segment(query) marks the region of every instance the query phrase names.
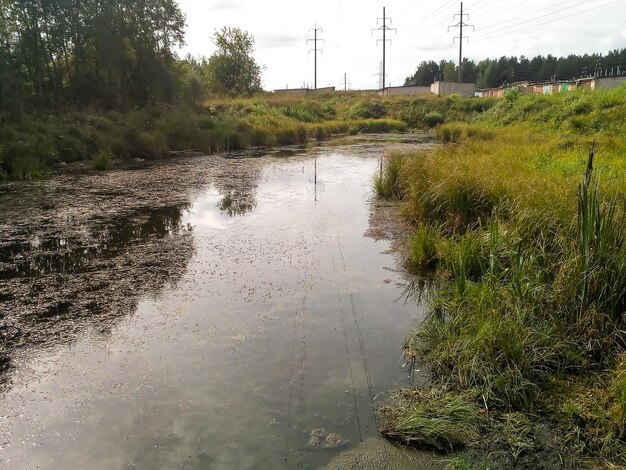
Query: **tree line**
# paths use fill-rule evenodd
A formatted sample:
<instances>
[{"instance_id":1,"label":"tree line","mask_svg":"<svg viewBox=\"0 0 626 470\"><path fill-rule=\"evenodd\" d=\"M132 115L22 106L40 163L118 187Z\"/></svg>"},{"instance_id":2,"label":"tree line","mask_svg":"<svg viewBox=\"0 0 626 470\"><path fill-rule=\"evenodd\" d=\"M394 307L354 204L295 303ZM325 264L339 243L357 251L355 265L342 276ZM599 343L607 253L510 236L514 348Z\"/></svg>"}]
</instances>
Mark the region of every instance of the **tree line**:
<instances>
[{"instance_id":1,"label":"tree line","mask_svg":"<svg viewBox=\"0 0 626 470\"><path fill-rule=\"evenodd\" d=\"M29 109L57 109L68 105L122 108L183 99L193 102L202 98L210 90L228 94L253 92L260 88L260 68L253 59L254 39L246 32L233 27L216 31L213 39L218 50L209 58L196 59L190 56L180 60L176 55L175 50L184 44L185 17L175 0L0 0L0 111L19 111L25 107Z\"/></svg>"},{"instance_id":2,"label":"tree line","mask_svg":"<svg viewBox=\"0 0 626 470\"><path fill-rule=\"evenodd\" d=\"M606 55L601 53L578 55L572 54L565 57L556 57L551 55L528 58L524 56L519 57L502 57L498 59L488 59L482 60L477 63L471 60L464 59L462 69L462 82L475 83L478 88L498 87L510 83L521 81L534 81L565 80L586 77L591 75L620 74L626 73L626 49L609 51ZM405 85L417 85L426 86L438 80L453 82L458 81L458 68L454 62L443 60L439 62L433 61L422 61L418 66L414 74L406 78Z\"/></svg>"}]
</instances>

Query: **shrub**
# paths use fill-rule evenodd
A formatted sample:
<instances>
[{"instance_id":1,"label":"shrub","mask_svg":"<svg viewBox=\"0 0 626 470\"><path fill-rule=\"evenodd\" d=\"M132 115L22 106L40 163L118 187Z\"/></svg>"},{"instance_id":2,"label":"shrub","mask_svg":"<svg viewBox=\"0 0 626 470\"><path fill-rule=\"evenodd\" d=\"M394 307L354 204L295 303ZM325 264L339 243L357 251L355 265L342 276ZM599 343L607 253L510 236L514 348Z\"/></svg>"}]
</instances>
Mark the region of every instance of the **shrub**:
<instances>
[{"instance_id":1,"label":"shrub","mask_svg":"<svg viewBox=\"0 0 626 470\"><path fill-rule=\"evenodd\" d=\"M440 113L435 111L427 113L424 117L424 121L426 122L427 126L431 128L443 123L445 120L444 116Z\"/></svg>"},{"instance_id":2,"label":"shrub","mask_svg":"<svg viewBox=\"0 0 626 470\"><path fill-rule=\"evenodd\" d=\"M462 137L463 129L459 124L447 124L437 127L436 134L438 140L444 143L459 143Z\"/></svg>"},{"instance_id":3,"label":"shrub","mask_svg":"<svg viewBox=\"0 0 626 470\"><path fill-rule=\"evenodd\" d=\"M113 168L113 161L112 156L110 152L101 151L97 157L92 160L92 167L96 170L102 171L109 170Z\"/></svg>"},{"instance_id":4,"label":"shrub","mask_svg":"<svg viewBox=\"0 0 626 470\"><path fill-rule=\"evenodd\" d=\"M355 119L378 119L383 118L386 114L386 110L382 103L375 101L360 101L353 106L350 111L350 118Z\"/></svg>"},{"instance_id":5,"label":"shrub","mask_svg":"<svg viewBox=\"0 0 626 470\"><path fill-rule=\"evenodd\" d=\"M294 145L306 143L307 135L306 129L302 126L292 125L290 126L285 126L281 128L276 131L276 140L278 144L289 145Z\"/></svg>"},{"instance_id":6,"label":"shrub","mask_svg":"<svg viewBox=\"0 0 626 470\"><path fill-rule=\"evenodd\" d=\"M403 132L407 132L407 126L404 122L390 119L372 119L368 120L359 120L351 122L350 132L351 134L366 133L380 133Z\"/></svg>"}]
</instances>

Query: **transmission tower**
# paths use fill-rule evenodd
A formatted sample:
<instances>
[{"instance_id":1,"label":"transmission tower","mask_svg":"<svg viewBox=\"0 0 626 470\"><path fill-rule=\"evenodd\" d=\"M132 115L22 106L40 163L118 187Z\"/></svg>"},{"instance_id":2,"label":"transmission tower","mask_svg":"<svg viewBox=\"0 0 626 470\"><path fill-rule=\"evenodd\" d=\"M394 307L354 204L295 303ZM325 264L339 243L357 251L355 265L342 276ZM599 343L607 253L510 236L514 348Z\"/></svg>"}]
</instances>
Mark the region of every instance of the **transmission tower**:
<instances>
[{"instance_id":1,"label":"transmission tower","mask_svg":"<svg viewBox=\"0 0 626 470\"><path fill-rule=\"evenodd\" d=\"M386 45L388 41L391 45L391 40L386 38L387 31L393 31L397 32L397 28L390 28L386 25L388 20L391 24L393 19L386 17L386 10L383 6L383 18L377 18L377 26L382 19L382 26L372 29L372 32L377 31L382 31L383 39L377 39L377 44L382 41L383 47L382 72L381 73L382 80L382 84L381 88L384 89L385 87L386 65Z\"/></svg>"},{"instance_id":2,"label":"transmission tower","mask_svg":"<svg viewBox=\"0 0 626 470\"><path fill-rule=\"evenodd\" d=\"M382 60L379 64L378 71L377 73L373 74L373 76L378 78L378 84L379 90L380 90L384 89L385 85L385 78L383 70L384 70L383 62Z\"/></svg>"},{"instance_id":3,"label":"transmission tower","mask_svg":"<svg viewBox=\"0 0 626 470\"><path fill-rule=\"evenodd\" d=\"M309 50L309 53L314 51L314 89L317 89L317 55L318 51L322 51L318 46L318 42L325 42L325 40L318 37L318 32L323 33L323 28L318 28L315 23L315 27L309 29L309 32L313 32L314 36L313 38L308 38L306 43L314 42L314 48Z\"/></svg>"},{"instance_id":4,"label":"transmission tower","mask_svg":"<svg viewBox=\"0 0 626 470\"><path fill-rule=\"evenodd\" d=\"M347 92L348 87L351 86L351 83L347 81L347 75L348 74L344 73L343 78L341 83L342 83L345 92L346 90Z\"/></svg>"},{"instance_id":5,"label":"transmission tower","mask_svg":"<svg viewBox=\"0 0 626 470\"><path fill-rule=\"evenodd\" d=\"M456 14L453 16L453 20L459 17L459 21L456 25L452 25L448 27L448 32L452 28L459 28L459 36L454 37L454 39L459 39L459 55L458 78L458 82L462 82L462 48L464 36L463 35L463 27L472 27L474 30L474 26L464 23L464 17L468 17L469 21L469 15L463 13L463 1L460 4L460 14ZM469 39L466 35L464 39Z\"/></svg>"}]
</instances>

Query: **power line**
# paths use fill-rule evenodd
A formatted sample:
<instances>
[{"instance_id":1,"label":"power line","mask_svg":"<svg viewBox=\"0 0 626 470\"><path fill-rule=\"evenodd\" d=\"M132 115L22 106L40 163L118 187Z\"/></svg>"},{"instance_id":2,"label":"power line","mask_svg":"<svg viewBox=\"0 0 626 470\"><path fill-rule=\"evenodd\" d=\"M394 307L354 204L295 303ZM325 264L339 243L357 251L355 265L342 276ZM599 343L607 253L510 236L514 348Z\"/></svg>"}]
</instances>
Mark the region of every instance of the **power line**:
<instances>
[{"instance_id":1,"label":"power line","mask_svg":"<svg viewBox=\"0 0 626 470\"><path fill-rule=\"evenodd\" d=\"M387 25L387 20L389 20L389 23L392 23L392 19L386 16L386 10L383 6L383 17L376 20L378 25L378 21L382 20L382 26L378 28L372 29L372 31L382 31L383 39L377 39L377 44L382 41L383 47L382 72L382 89L386 88L385 87L386 67L386 45L388 41L391 45L391 40L387 39L386 36L387 31L392 31L392 30L397 32L396 28L389 28Z\"/></svg>"},{"instance_id":2,"label":"power line","mask_svg":"<svg viewBox=\"0 0 626 470\"><path fill-rule=\"evenodd\" d=\"M310 49L309 52L314 51L314 89L317 89L317 53L319 49L317 45L319 41L324 42L326 40L318 38L318 31L323 32L323 28L318 28L316 24L314 28L310 28L309 31L314 33L314 38L307 38L307 43L314 42L314 49Z\"/></svg>"},{"instance_id":3,"label":"power line","mask_svg":"<svg viewBox=\"0 0 626 470\"><path fill-rule=\"evenodd\" d=\"M384 78L385 78L383 74L383 65L382 60L379 64L379 68L378 73L373 74L374 77L378 77L378 88L382 90L384 90L385 86L384 85Z\"/></svg>"},{"instance_id":4,"label":"power line","mask_svg":"<svg viewBox=\"0 0 626 470\"><path fill-rule=\"evenodd\" d=\"M511 25L503 27L487 33L490 34L505 30L511 27L516 27L520 25L524 24L546 17L562 12L562 8L560 11L554 11L544 14L545 15L533 16L544 11L549 10L562 4L569 3L569 0L566 0L559 3L557 3L549 7L536 11L531 14L522 16L515 19L521 19L526 18L533 17L527 20ZM583 0L568 7L569 8L573 8L582 4L587 3L593 0ZM491 29L495 27L501 26L502 24L491 25L484 29ZM508 20L503 23L511 22L516 20Z\"/></svg>"},{"instance_id":5,"label":"power line","mask_svg":"<svg viewBox=\"0 0 626 470\"><path fill-rule=\"evenodd\" d=\"M346 90L347 92L348 87L352 85L351 83L347 81L347 74L345 73L344 72L342 84L345 92Z\"/></svg>"},{"instance_id":6,"label":"power line","mask_svg":"<svg viewBox=\"0 0 626 470\"><path fill-rule=\"evenodd\" d=\"M476 5L482 2L484 0L477 0L477 1L473 3L469 6L468 5L467 9L470 9Z\"/></svg>"},{"instance_id":7,"label":"power line","mask_svg":"<svg viewBox=\"0 0 626 470\"><path fill-rule=\"evenodd\" d=\"M463 33L463 27L473 27L473 25L469 25L464 23L464 17L467 16L469 21L469 15L463 13L463 1L460 4L460 14L458 15L455 14L453 18L459 17L459 22L455 25L448 27L448 31L452 28L459 28L459 54L458 77L458 83L462 82L462 57Z\"/></svg>"},{"instance_id":8,"label":"power line","mask_svg":"<svg viewBox=\"0 0 626 470\"><path fill-rule=\"evenodd\" d=\"M422 36L427 32L433 29L438 26L439 26L448 21L449 21L449 17L444 18L444 19L437 23L432 26L422 30L418 33L417 34L410 37L412 39ZM453 21L454 19L454 14L453 16Z\"/></svg>"},{"instance_id":9,"label":"power line","mask_svg":"<svg viewBox=\"0 0 626 470\"><path fill-rule=\"evenodd\" d=\"M478 15L478 18L474 18L480 20L482 20L481 21L504 13L508 13L508 12L501 10L495 9L497 10L493 13L486 16L482 16ZM519 2L514 6L519 8L522 5L529 2L531 0L523 0Z\"/></svg>"},{"instance_id":10,"label":"power line","mask_svg":"<svg viewBox=\"0 0 626 470\"><path fill-rule=\"evenodd\" d=\"M498 31L493 31L486 36L480 38L479 40L485 40L506 35L525 30L530 29L564 19L584 13L601 8L623 1L624 0L614 0L614 1L593 7L583 10L578 11L567 15L552 19L532 25L526 26L521 28L515 29L499 34L491 34Z\"/></svg>"},{"instance_id":11,"label":"power line","mask_svg":"<svg viewBox=\"0 0 626 470\"><path fill-rule=\"evenodd\" d=\"M442 5L438 8L433 11L421 20L424 22L431 18L435 16L437 16L438 12L445 8L447 6L455 1L456 0L449 0L449 1Z\"/></svg>"},{"instance_id":12,"label":"power line","mask_svg":"<svg viewBox=\"0 0 626 470\"><path fill-rule=\"evenodd\" d=\"M479 12L493 7L493 5L486 4L474 10L472 8L474 8L472 7L478 3L480 3L480 1L475 3L466 9L468 9L468 10L472 9L472 11L473 15L474 14L477 12Z\"/></svg>"}]
</instances>

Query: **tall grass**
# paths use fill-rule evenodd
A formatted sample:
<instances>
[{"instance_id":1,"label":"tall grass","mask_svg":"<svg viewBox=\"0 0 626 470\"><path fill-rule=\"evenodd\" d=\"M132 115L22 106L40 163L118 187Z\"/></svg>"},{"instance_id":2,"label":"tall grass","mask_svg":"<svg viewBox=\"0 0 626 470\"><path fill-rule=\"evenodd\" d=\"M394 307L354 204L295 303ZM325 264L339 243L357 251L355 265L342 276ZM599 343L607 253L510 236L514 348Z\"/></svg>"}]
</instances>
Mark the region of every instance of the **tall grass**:
<instances>
[{"instance_id":1,"label":"tall grass","mask_svg":"<svg viewBox=\"0 0 626 470\"><path fill-rule=\"evenodd\" d=\"M436 388L428 389L416 389L397 392L393 399L395 406L382 408L382 413L389 425L380 432L387 437L405 444L412 445L428 446L439 450L450 450L464 446L469 443L476 441L484 418L478 406L471 401L460 395L450 394Z\"/></svg>"},{"instance_id":2,"label":"tall grass","mask_svg":"<svg viewBox=\"0 0 626 470\"><path fill-rule=\"evenodd\" d=\"M626 122L621 117L626 106L626 88L593 94L585 92L555 97L519 97L512 101L501 101L470 124L446 123L437 129L443 145L420 155L402 155L402 165L391 169L395 180L402 182L404 213L417 225L412 244L414 260L436 260L441 285L436 295L430 298L430 314L420 327L413 331L405 346L406 359L423 361L432 372L435 385L468 396L492 412L543 413L564 429L562 445L575 450L606 456L622 463L626 441L624 430L626 377L623 358L626 353L626 245L626 206L623 184L626 174L626 142L618 136L626 130ZM571 399L553 384L569 383L588 374L596 374L595 383L578 384L582 393ZM566 404L575 411L576 419L564 418L559 412ZM582 398L596 393L604 390L593 405ZM585 125L572 130L572 119L585 119ZM586 153L594 140L596 152ZM413 414L420 415L425 411L414 408Z\"/></svg>"},{"instance_id":3,"label":"tall grass","mask_svg":"<svg viewBox=\"0 0 626 470\"><path fill-rule=\"evenodd\" d=\"M389 199L400 199L403 197L404 189L400 180L401 168L403 164L404 157L398 153L384 158L383 171L374 177L374 187L376 192L379 197Z\"/></svg>"},{"instance_id":4,"label":"tall grass","mask_svg":"<svg viewBox=\"0 0 626 470\"><path fill-rule=\"evenodd\" d=\"M346 93L302 98L261 95L247 99L224 99L208 101L203 107L192 108L181 105L156 105L123 113L113 111L98 113L91 111L77 112L56 116L42 114L27 116L18 121L4 123L0 131L0 178L28 178L44 174L46 169L60 162L90 161L105 153L110 153L113 159L143 158L156 159L167 155L170 151L193 150L212 152L239 150L257 146L300 145L312 139L326 139L339 134L406 132L411 127L425 128L450 116L457 119L469 119L483 112L474 110L468 100L389 98L383 98L371 93Z\"/></svg>"}]
</instances>

